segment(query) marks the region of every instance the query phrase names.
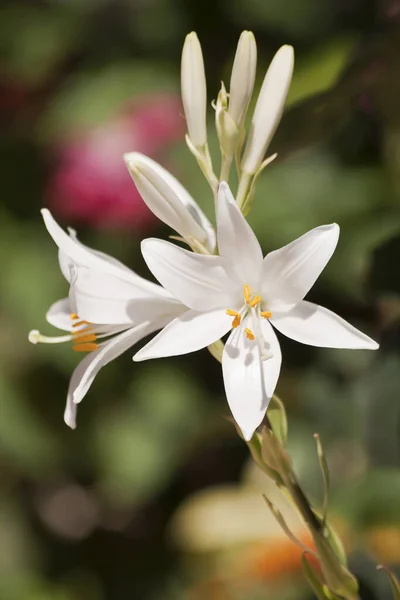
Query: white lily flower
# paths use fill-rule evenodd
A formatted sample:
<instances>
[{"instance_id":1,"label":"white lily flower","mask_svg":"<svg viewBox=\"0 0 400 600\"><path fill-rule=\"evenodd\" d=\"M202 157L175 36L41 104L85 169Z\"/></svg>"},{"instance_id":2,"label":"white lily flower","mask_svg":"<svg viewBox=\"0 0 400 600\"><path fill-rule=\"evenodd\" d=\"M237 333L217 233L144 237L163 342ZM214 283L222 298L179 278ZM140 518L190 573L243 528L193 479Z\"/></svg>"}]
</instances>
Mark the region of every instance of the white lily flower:
<instances>
[{"instance_id":1,"label":"white lily flower","mask_svg":"<svg viewBox=\"0 0 400 600\"><path fill-rule=\"evenodd\" d=\"M182 52L181 67L181 89L183 105L186 119L189 137L194 147L198 149L203 149L207 142L206 116L207 100L206 80L203 57L200 42L195 32L192 32L186 36Z\"/></svg>"},{"instance_id":2,"label":"white lily flower","mask_svg":"<svg viewBox=\"0 0 400 600\"><path fill-rule=\"evenodd\" d=\"M56 222L48 210L43 208L42 213L46 227L59 249L59 261L61 270L70 285L69 297L58 301L52 305L46 315L47 321L59 329L67 331L67 335L52 337L42 336L38 330L30 331L29 340L33 343L52 343L71 342L73 351L87 354L75 369L70 381L64 418L65 422L73 429L76 425L76 405L83 399L100 369L132 346L144 337L163 327L169 322L187 309L160 286L142 278L118 261L102 253L84 246L77 240L73 231L68 235Z\"/></svg>"},{"instance_id":3,"label":"white lily flower","mask_svg":"<svg viewBox=\"0 0 400 600\"><path fill-rule=\"evenodd\" d=\"M281 47L275 55L266 74L259 94L252 119L248 138L242 160L241 167L244 172L250 174L255 174L260 167L267 149L281 118L292 78L294 62L294 51L292 46L286 45Z\"/></svg>"},{"instance_id":4,"label":"white lily flower","mask_svg":"<svg viewBox=\"0 0 400 600\"><path fill-rule=\"evenodd\" d=\"M264 259L258 240L238 208L227 184L221 183L218 197L217 234L220 256L209 256L194 254L163 240L149 239L142 241L142 253L149 268L162 285L191 310L177 317L133 357L135 361L188 353L208 346L232 330L223 351L222 364L225 389L229 406L246 440L250 439L263 418L278 381L281 363L281 351L273 327L290 338L309 345L324 347L378 349L376 342L327 309L303 300L334 252L339 236L338 224L326 225L313 229L288 245L267 255Z\"/></svg>"},{"instance_id":5,"label":"white lily flower","mask_svg":"<svg viewBox=\"0 0 400 600\"><path fill-rule=\"evenodd\" d=\"M180 234L187 242L191 246L198 244L206 249L209 253L213 253L215 249L216 239L214 228L196 202L178 180L159 164L143 154L136 152L132 152L124 155L125 162L137 188L144 201L150 209L158 218Z\"/></svg>"}]
</instances>

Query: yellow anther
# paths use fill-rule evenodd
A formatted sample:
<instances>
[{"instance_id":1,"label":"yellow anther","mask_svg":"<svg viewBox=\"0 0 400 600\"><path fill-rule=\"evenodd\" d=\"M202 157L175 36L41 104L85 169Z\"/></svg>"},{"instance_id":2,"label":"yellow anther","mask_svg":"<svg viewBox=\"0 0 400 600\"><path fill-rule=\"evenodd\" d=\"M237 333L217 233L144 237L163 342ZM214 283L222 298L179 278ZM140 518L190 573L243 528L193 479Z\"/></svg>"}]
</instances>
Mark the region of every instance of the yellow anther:
<instances>
[{"instance_id":1,"label":"yellow anther","mask_svg":"<svg viewBox=\"0 0 400 600\"><path fill-rule=\"evenodd\" d=\"M90 333L94 333L94 329L90 327L83 327L83 328L77 330L71 331L73 338L76 338L75 339L82 336L82 335L86 335Z\"/></svg>"},{"instance_id":2,"label":"yellow anther","mask_svg":"<svg viewBox=\"0 0 400 600\"><path fill-rule=\"evenodd\" d=\"M89 352L97 350L99 346L95 343L80 343L82 344L77 344L72 347L72 349L76 352Z\"/></svg>"},{"instance_id":3,"label":"yellow anther","mask_svg":"<svg viewBox=\"0 0 400 600\"><path fill-rule=\"evenodd\" d=\"M239 326L241 322L241 317L240 315L236 315L232 322L232 327L235 328L239 327Z\"/></svg>"},{"instance_id":4,"label":"yellow anther","mask_svg":"<svg viewBox=\"0 0 400 600\"><path fill-rule=\"evenodd\" d=\"M248 301L248 305L252 308L256 307L261 301L261 296L257 295L249 302Z\"/></svg>"},{"instance_id":5,"label":"yellow anther","mask_svg":"<svg viewBox=\"0 0 400 600\"><path fill-rule=\"evenodd\" d=\"M82 335L74 337L74 345L79 344L87 342L93 342L97 339L95 334L89 334L85 331Z\"/></svg>"},{"instance_id":6,"label":"yellow anther","mask_svg":"<svg viewBox=\"0 0 400 600\"><path fill-rule=\"evenodd\" d=\"M75 321L72 326L73 328L72 335L73 345L72 349L76 352L90 352L98 349L98 344L94 343L97 339L95 331L91 323L85 320L80 320L80 318L77 314L73 313L70 316L71 320Z\"/></svg>"},{"instance_id":7,"label":"yellow anther","mask_svg":"<svg viewBox=\"0 0 400 600\"><path fill-rule=\"evenodd\" d=\"M227 315L234 317L233 321L232 322L232 326L233 328L237 328L240 325L241 321L241 315L236 311L231 309L227 309L226 312Z\"/></svg>"},{"instance_id":8,"label":"yellow anther","mask_svg":"<svg viewBox=\"0 0 400 600\"><path fill-rule=\"evenodd\" d=\"M252 341L255 339L255 335L254 334L249 328L245 328L245 331L244 329L247 338Z\"/></svg>"},{"instance_id":9,"label":"yellow anther","mask_svg":"<svg viewBox=\"0 0 400 600\"><path fill-rule=\"evenodd\" d=\"M272 313L269 311L260 311L260 316L266 319L268 319L272 317Z\"/></svg>"},{"instance_id":10,"label":"yellow anther","mask_svg":"<svg viewBox=\"0 0 400 600\"><path fill-rule=\"evenodd\" d=\"M247 303L248 305L251 300L251 291L249 286L245 284L244 287L244 298L246 303Z\"/></svg>"},{"instance_id":11,"label":"yellow anther","mask_svg":"<svg viewBox=\"0 0 400 600\"><path fill-rule=\"evenodd\" d=\"M80 321L75 323L72 325L74 328L79 327L83 325L90 325L92 324L84 320L80 320ZM77 318L79 318L78 316Z\"/></svg>"}]
</instances>

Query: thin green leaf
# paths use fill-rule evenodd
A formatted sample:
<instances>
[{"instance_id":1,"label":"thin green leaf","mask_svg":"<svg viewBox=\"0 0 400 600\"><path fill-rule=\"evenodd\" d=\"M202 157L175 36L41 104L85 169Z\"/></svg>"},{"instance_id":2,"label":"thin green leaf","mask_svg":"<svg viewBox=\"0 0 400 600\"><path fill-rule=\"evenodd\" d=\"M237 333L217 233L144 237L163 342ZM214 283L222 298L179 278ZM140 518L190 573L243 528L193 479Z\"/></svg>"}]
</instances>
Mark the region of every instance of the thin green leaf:
<instances>
[{"instance_id":1,"label":"thin green leaf","mask_svg":"<svg viewBox=\"0 0 400 600\"><path fill-rule=\"evenodd\" d=\"M303 572L306 579L309 584L313 590L318 600L326 600L330 597L326 595L323 584L318 575L312 567L306 557L307 553L305 550L302 555L302 562Z\"/></svg>"},{"instance_id":2,"label":"thin green leaf","mask_svg":"<svg viewBox=\"0 0 400 600\"><path fill-rule=\"evenodd\" d=\"M393 593L393 599L396 600L400 600L400 585L399 581L395 575L386 567L382 565L378 565L377 568L379 570L385 570L388 575L390 579L391 584Z\"/></svg>"},{"instance_id":3,"label":"thin green leaf","mask_svg":"<svg viewBox=\"0 0 400 600\"><path fill-rule=\"evenodd\" d=\"M288 538L306 553L311 555L318 559L318 556L292 533L278 508L269 500L265 494L263 494L264 499L268 506L271 512L277 521Z\"/></svg>"},{"instance_id":4,"label":"thin green leaf","mask_svg":"<svg viewBox=\"0 0 400 600\"><path fill-rule=\"evenodd\" d=\"M323 525L325 526L327 515L328 505L329 499L330 479L328 466L323 450L321 442L319 435L315 432L314 437L315 441L316 439L318 457L324 484L324 496L323 500L322 521Z\"/></svg>"}]
</instances>

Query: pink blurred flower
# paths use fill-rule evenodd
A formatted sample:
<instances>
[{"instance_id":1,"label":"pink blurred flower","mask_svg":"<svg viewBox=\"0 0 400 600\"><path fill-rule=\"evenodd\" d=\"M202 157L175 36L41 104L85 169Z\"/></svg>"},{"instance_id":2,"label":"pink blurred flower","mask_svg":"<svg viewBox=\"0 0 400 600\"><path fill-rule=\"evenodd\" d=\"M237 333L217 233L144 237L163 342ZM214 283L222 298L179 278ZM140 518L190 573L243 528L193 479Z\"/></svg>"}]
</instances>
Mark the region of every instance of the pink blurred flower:
<instances>
[{"instance_id":1,"label":"pink blurred flower","mask_svg":"<svg viewBox=\"0 0 400 600\"><path fill-rule=\"evenodd\" d=\"M157 221L142 200L134 185L123 160L123 153L130 151L138 151L160 160L173 142L183 137L185 128L180 101L175 95L165 94L142 98L112 120L74 137L60 148L56 169L52 175L48 184L46 195L49 206L62 218L89 223L93 225L118 228L128 227L143 231Z\"/></svg>"}]
</instances>

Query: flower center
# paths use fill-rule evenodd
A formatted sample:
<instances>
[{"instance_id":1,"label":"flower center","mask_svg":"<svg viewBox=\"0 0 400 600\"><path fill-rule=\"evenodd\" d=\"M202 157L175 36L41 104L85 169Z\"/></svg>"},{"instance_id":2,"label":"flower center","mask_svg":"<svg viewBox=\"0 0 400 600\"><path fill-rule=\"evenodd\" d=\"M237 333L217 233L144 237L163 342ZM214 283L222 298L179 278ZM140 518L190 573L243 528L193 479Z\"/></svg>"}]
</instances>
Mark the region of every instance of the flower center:
<instances>
[{"instance_id":1,"label":"flower center","mask_svg":"<svg viewBox=\"0 0 400 600\"><path fill-rule=\"evenodd\" d=\"M59 343L72 341L73 343L72 349L76 352L89 352L97 350L99 347L97 343L97 337L93 324L80 319L76 314L72 313L70 317L73 322L72 326L73 328L71 334L62 336L44 336L37 330L32 330L29 334L29 341L34 344L39 343Z\"/></svg>"},{"instance_id":2,"label":"flower center","mask_svg":"<svg viewBox=\"0 0 400 600\"><path fill-rule=\"evenodd\" d=\"M239 327L241 321L248 313L250 309L255 309L259 306L262 301L262 297L260 295L256 295L252 297L251 289L249 285L245 284L243 288L243 292L245 304L244 310L240 312L232 309L227 309L226 312L227 315L233 317L232 323L232 327L235 328ZM270 311L259 311L258 313L260 317L268 319L271 318L272 314ZM246 336L248 339L252 340L256 339L254 333L248 328L245 329Z\"/></svg>"},{"instance_id":3,"label":"flower center","mask_svg":"<svg viewBox=\"0 0 400 600\"><path fill-rule=\"evenodd\" d=\"M236 328L240 326L242 319L246 318L249 314L251 315L254 331L247 326L244 330L247 340L254 341L259 345L262 361L272 357L271 353L266 347L265 341L263 338L262 332L259 320L261 318L267 319L271 318L272 314L270 311L264 311L260 310L262 301L262 297L259 295L252 295L250 286L246 284L243 287L244 306L240 311L229 309L226 310L226 314L233 318L231 327Z\"/></svg>"},{"instance_id":4,"label":"flower center","mask_svg":"<svg viewBox=\"0 0 400 600\"><path fill-rule=\"evenodd\" d=\"M90 352L98 349L98 345L95 343L97 339L94 328L93 328L92 324L84 320L79 319L78 315L72 313L70 317L72 321L75 321L72 326L73 327L72 336L73 344L72 349L76 352Z\"/></svg>"}]
</instances>

